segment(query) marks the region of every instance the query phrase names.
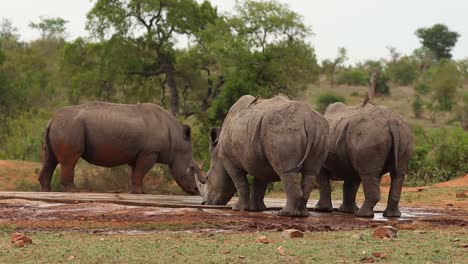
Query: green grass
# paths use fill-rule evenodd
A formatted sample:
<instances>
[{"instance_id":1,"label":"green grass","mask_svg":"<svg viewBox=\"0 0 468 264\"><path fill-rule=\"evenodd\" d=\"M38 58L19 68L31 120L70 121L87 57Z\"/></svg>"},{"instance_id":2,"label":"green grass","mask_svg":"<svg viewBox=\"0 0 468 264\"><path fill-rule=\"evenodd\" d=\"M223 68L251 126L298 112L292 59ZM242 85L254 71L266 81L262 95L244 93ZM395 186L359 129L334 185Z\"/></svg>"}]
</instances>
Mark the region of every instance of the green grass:
<instances>
[{"instance_id":1,"label":"green grass","mask_svg":"<svg viewBox=\"0 0 468 264\"><path fill-rule=\"evenodd\" d=\"M463 263L466 259L466 251L460 245L468 242L466 231L446 230L433 230L421 235L413 231L399 231L397 239L388 240L375 239L370 236L371 230L347 232L307 232L304 238L291 240L282 239L279 233L261 233L269 238L270 244L259 244L254 241L259 234L251 233L231 234L162 233L147 235L105 235L68 233L60 235L44 232L38 232L30 234L34 244L21 248L15 248L9 241L9 233L3 233L0 243L0 263L61 263L65 262L74 263L313 263L355 263L366 257L371 257L374 252L387 253L387 258L378 261L389 263L424 263L429 262L452 263ZM277 249L280 245L285 248L285 256L278 254ZM362 232L365 236L360 240L352 236Z\"/></svg>"}]
</instances>

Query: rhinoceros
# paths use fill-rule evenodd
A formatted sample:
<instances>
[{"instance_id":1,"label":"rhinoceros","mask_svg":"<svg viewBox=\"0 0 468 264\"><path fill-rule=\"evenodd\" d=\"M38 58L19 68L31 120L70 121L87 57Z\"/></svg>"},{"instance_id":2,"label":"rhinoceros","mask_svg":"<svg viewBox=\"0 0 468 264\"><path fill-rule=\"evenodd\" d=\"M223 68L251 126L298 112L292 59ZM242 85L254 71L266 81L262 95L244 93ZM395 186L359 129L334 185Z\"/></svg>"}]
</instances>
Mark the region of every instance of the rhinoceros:
<instances>
[{"instance_id":1,"label":"rhinoceros","mask_svg":"<svg viewBox=\"0 0 468 264\"><path fill-rule=\"evenodd\" d=\"M380 199L380 180L382 175L389 172L391 177L391 186L387 206L383 215L387 217L400 217L401 213L398 206L404 178L412 152L412 134L409 127L402 116L384 107L363 103L356 106L348 106L338 101L328 106L324 115L329 124L328 151L328 156L319 177L320 199L315 208L320 211L332 211L330 180L343 180L343 202L338 211L352 213L361 217L372 217L374 207ZM355 200L357 191L362 181L365 200L361 208L357 207Z\"/></svg>"},{"instance_id":2,"label":"rhinoceros","mask_svg":"<svg viewBox=\"0 0 468 264\"><path fill-rule=\"evenodd\" d=\"M156 162L169 165L172 176L181 188L185 191L193 194L198 192L194 178L195 172L199 170L192 158L191 131L190 127L179 123L169 112L154 104L146 103L133 105L127 104L117 104L101 102L92 102L81 105L64 107L58 110L49 121L45 129L43 148L43 158L42 167L38 178L42 191L51 191L50 181L58 162L61 166L60 182L64 187L66 191L78 191L74 183L74 168L80 157L92 164L100 166L109 167L128 164L129 168L131 193L143 193L143 178ZM204 183L204 178L198 179Z\"/></svg>"},{"instance_id":3,"label":"rhinoceros","mask_svg":"<svg viewBox=\"0 0 468 264\"><path fill-rule=\"evenodd\" d=\"M260 211L266 209L263 199L269 183L282 180L287 197L286 205L278 215L296 217L309 215L306 205L314 182L326 157L327 149L328 124L321 114L313 110L304 102L292 101L279 95L270 99L259 99L249 95L244 95L230 109L224 121L221 129L215 127L210 134L210 145L209 149L211 162L206 179L206 184L198 182L200 191L203 196L203 204L226 204L238 190L238 199L232 210ZM253 176L253 187L251 192L247 178L247 174Z\"/></svg>"}]
</instances>

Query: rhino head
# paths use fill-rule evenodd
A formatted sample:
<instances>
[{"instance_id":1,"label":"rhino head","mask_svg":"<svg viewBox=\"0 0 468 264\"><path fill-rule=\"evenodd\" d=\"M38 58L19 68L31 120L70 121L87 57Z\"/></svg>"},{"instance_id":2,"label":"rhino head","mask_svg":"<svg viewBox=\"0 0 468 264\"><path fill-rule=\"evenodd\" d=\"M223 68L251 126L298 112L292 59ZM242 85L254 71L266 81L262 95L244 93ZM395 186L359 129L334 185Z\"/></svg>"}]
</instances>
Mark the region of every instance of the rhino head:
<instances>
[{"instance_id":1,"label":"rhino head","mask_svg":"<svg viewBox=\"0 0 468 264\"><path fill-rule=\"evenodd\" d=\"M174 159L169 165L172 176L178 185L186 192L191 194L195 194L199 192L199 188L197 191L197 183L205 183L204 177L202 175L199 168L193 159L192 153L191 136L191 130L189 126L183 124L182 129L183 133L182 137L177 137L177 141L175 149Z\"/></svg>"},{"instance_id":2,"label":"rhino head","mask_svg":"<svg viewBox=\"0 0 468 264\"><path fill-rule=\"evenodd\" d=\"M211 205L226 205L234 195L236 191L235 185L226 171L222 161L218 154L218 142L221 129L219 128L213 128L210 133L210 141L209 152L211 161L210 163L210 167L206 176L201 177L197 176L195 179L199 190L203 198L202 204ZM204 178L205 183L201 182L199 178Z\"/></svg>"}]
</instances>

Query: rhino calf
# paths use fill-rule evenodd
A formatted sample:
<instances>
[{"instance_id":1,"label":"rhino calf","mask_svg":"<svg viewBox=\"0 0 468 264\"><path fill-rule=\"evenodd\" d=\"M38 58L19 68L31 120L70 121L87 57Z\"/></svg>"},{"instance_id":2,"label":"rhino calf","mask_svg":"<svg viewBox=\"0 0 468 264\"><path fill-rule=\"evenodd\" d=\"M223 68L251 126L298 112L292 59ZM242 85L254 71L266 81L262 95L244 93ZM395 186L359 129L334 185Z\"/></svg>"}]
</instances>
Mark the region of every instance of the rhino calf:
<instances>
[{"instance_id":1,"label":"rhino calf","mask_svg":"<svg viewBox=\"0 0 468 264\"><path fill-rule=\"evenodd\" d=\"M194 179L194 175L198 168L192 158L191 133L190 127L180 124L169 112L154 104L140 104L136 105L116 104L100 102L92 102L76 106L70 106L59 109L47 124L44 135L42 168L38 177L42 191L50 191L51 178L57 164L61 165L60 181L67 191L77 191L74 181L74 168L80 157L92 164L100 166L109 167L128 164L130 175L130 187L132 193L143 193L143 178L155 163L168 164L174 179L183 190L189 193L197 193L197 187Z\"/></svg>"},{"instance_id":2,"label":"rhino calf","mask_svg":"<svg viewBox=\"0 0 468 264\"><path fill-rule=\"evenodd\" d=\"M343 202L338 211L353 213L357 216L364 217L372 217L374 207L380 199L380 180L382 175L389 172L391 177L391 185L387 207L384 212L385 217L397 217L401 216L398 206L404 178L413 149L412 134L408 125L400 115L383 107L369 104L361 104L356 106L348 107L342 103L335 103L328 106L324 115L329 123L329 150L327 159L319 177L320 199L315 208L320 211L332 211L330 180L344 180L343 189ZM361 208L357 207L355 200L357 191L362 181L365 200Z\"/></svg>"},{"instance_id":3,"label":"rhino calf","mask_svg":"<svg viewBox=\"0 0 468 264\"><path fill-rule=\"evenodd\" d=\"M231 108L224 121L221 129L213 128L210 137L210 149L211 163L206 180L206 184L199 183L199 188L205 204L226 204L232 197L237 189L239 198L233 208L235 210L260 211L266 209L263 199L269 183L281 180L287 195L287 201L285 207L278 213L283 216L308 216L309 212L306 207L312 187L313 182L320 170L326 157L327 149L328 124L321 114L310 109L308 105L302 102L292 101L280 96L264 100L248 95L241 97ZM246 176L248 173L254 177L252 191Z\"/></svg>"}]
</instances>

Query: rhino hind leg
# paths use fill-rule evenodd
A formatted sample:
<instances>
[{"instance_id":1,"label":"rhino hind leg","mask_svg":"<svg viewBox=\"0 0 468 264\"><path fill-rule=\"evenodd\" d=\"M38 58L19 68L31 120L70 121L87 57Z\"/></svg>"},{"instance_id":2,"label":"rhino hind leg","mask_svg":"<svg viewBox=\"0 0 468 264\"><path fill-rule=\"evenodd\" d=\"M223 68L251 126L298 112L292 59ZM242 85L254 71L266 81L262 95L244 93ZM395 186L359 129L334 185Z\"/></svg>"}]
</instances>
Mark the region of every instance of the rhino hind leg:
<instances>
[{"instance_id":1,"label":"rhino hind leg","mask_svg":"<svg viewBox=\"0 0 468 264\"><path fill-rule=\"evenodd\" d=\"M331 198L331 188L330 181L327 174L325 172L321 171L318 177L319 193L320 193L319 198L319 200L316 205L315 208L316 211L325 212L332 212L333 208Z\"/></svg>"},{"instance_id":2,"label":"rhino hind leg","mask_svg":"<svg viewBox=\"0 0 468 264\"><path fill-rule=\"evenodd\" d=\"M359 217L373 217L374 215L373 209L375 205L379 202L381 197L380 190L380 177L379 173L368 173L364 174L360 174L363 186L364 196L365 194L365 200L362 206L359 210L355 212L355 215Z\"/></svg>"},{"instance_id":3,"label":"rhino hind leg","mask_svg":"<svg viewBox=\"0 0 468 264\"><path fill-rule=\"evenodd\" d=\"M58 163L56 160L52 160L54 161L44 161L40 172L38 178L39 181L41 186L41 192L50 192L51 190L51 181L53 174L54 171Z\"/></svg>"},{"instance_id":4,"label":"rhino hind leg","mask_svg":"<svg viewBox=\"0 0 468 264\"><path fill-rule=\"evenodd\" d=\"M300 175L296 173L285 173L280 175L280 177L284 186L285 191L287 196L287 201L285 207L279 211L278 215L282 216L297 217L305 217L310 214L304 206L303 199L303 192L301 186L301 182L300 184L301 179Z\"/></svg>"},{"instance_id":5,"label":"rhino hind leg","mask_svg":"<svg viewBox=\"0 0 468 264\"><path fill-rule=\"evenodd\" d=\"M152 153L148 155L142 155L138 157L134 165L130 165L131 176L130 179L130 193L135 194L144 194L143 187L143 179L146 174L153 166L156 162L158 158L158 154Z\"/></svg>"},{"instance_id":6,"label":"rhino hind leg","mask_svg":"<svg viewBox=\"0 0 468 264\"><path fill-rule=\"evenodd\" d=\"M343 202L341 206L340 206L338 210L339 212L350 213L354 214L359 208L356 204L356 194L358 190L361 181L358 177L357 179L346 179L343 184Z\"/></svg>"},{"instance_id":7,"label":"rhino hind leg","mask_svg":"<svg viewBox=\"0 0 468 264\"><path fill-rule=\"evenodd\" d=\"M250 195L250 199L249 210L252 211L262 211L266 210L266 207L264 203L264 198L269 182L260 181L254 178L253 185Z\"/></svg>"},{"instance_id":8,"label":"rhino hind leg","mask_svg":"<svg viewBox=\"0 0 468 264\"><path fill-rule=\"evenodd\" d=\"M391 183L387 206L383 214L384 217L400 217L401 213L398 206L405 174L400 172L394 172L390 171L391 179Z\"/></svg>"},{"instance_id":9,"label":"rhino hind leg","mask_svg":"<svg viewBox=\"0 0 468 264\"><path fill-rule=\"evenodd\" d=\"M75 166L79 158L75 161L68 163L61 164L61 169L60 182L66 192L79 192L78 188L75 186L74 181L74 172Z\"/></svg>"}]
</instances>

